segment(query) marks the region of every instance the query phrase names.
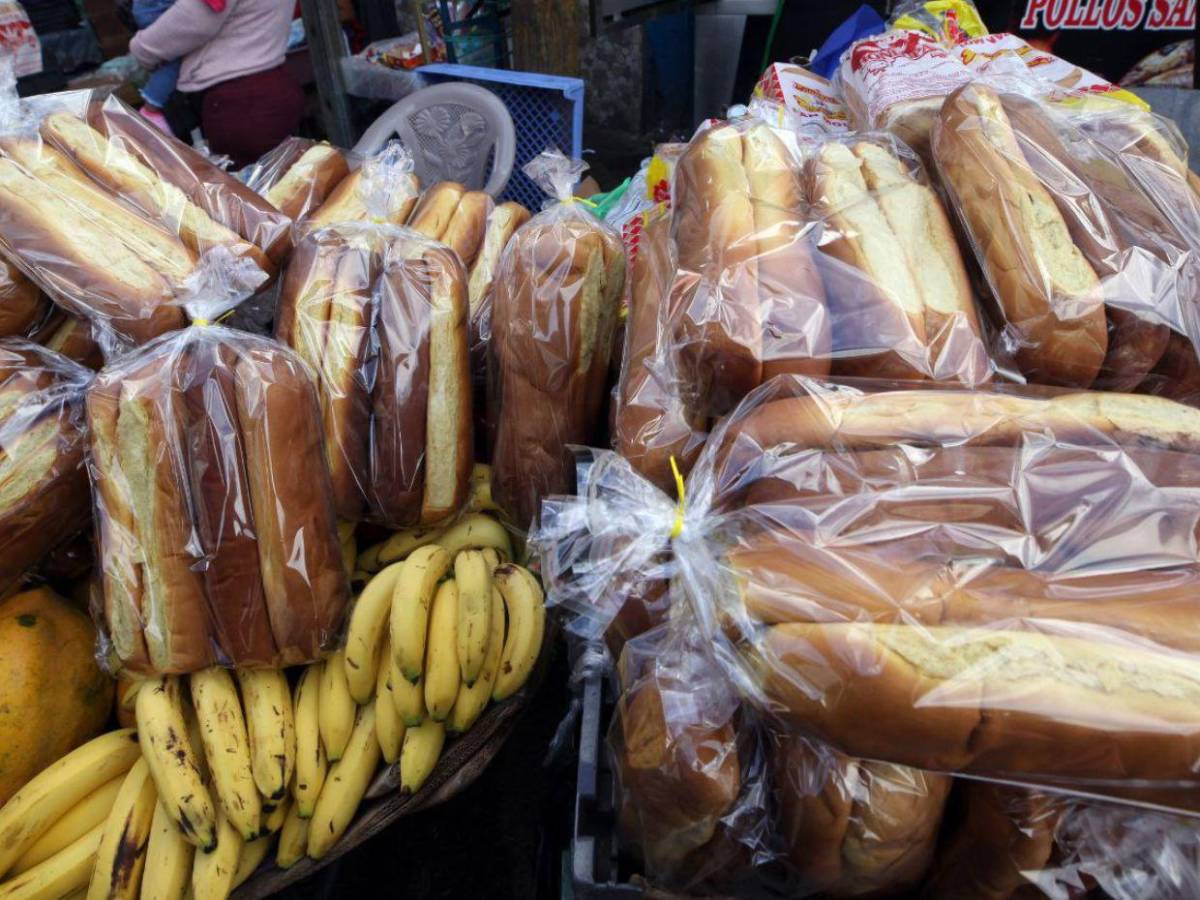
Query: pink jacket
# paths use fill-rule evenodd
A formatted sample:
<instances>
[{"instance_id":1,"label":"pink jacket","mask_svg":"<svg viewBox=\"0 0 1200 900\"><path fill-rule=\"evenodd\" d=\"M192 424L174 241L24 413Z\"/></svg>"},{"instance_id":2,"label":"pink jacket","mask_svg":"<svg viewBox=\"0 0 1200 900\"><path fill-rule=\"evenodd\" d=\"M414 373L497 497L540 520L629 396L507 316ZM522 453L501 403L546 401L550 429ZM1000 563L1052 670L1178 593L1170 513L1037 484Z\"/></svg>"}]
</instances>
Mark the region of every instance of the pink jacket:
<instances>
[{"instance_id":1,"label":"pink jacket","mask_svg":"<svg viewBox=\"0 0 1200 900\"><path fill-rule=\"evenodd\" d=\"M274 68L283 63L295 0L224 0L224 4L207 0L176 0L175 4L149 27L138 32L131 41L130 52L144 67L151 69L174 59L183 59L177 88L182 91L199 91L234 78Z\"/></svg>"}]
</instances>

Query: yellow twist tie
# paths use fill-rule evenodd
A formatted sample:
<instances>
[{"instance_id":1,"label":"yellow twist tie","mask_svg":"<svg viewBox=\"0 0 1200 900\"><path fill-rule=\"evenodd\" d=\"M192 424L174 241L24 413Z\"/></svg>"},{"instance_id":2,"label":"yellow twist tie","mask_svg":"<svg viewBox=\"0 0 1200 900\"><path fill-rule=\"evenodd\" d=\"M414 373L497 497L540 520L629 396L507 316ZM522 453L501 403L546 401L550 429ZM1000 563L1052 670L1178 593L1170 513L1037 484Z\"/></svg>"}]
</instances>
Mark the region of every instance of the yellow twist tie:
<instances>
[{"instance_id":1,"label":"yellow twist tie","mask_svg":"<svg viewBox=\"0 0 1200 900\"><path fill-rule=\"evenodd\" d=\"M686 493L684 479L677 464L675 456L671 454L670 463L677 491L677 504L673 523L670 535L672 539L678 538L682 532L684 524L684 516L686 505Z\"/></svg>"},{"instance_id":2,"label":"yellow twist tie","mask_svg":"<svg viewBox=\"0 0 1200 900\"><path fill-rule=\"evenodd\" d=\"M192 325L198 327L206 327L215 323L206 318L200 317L192 320ZM218 317L215 321L216 324L219 324L233 314L234 310L230 309Z\"/></svg>"},{"instance_id":3,"label":"yellow twist tie","mask_svg":"<svg viewBox=\"0 0 1200 900\"><path fill-rule=\"evenodd\" d=\"M210 325L210 321L205 318L198 318L193 320L192 325L199 327L205 327Z\"/></svg>"}]
</instances>

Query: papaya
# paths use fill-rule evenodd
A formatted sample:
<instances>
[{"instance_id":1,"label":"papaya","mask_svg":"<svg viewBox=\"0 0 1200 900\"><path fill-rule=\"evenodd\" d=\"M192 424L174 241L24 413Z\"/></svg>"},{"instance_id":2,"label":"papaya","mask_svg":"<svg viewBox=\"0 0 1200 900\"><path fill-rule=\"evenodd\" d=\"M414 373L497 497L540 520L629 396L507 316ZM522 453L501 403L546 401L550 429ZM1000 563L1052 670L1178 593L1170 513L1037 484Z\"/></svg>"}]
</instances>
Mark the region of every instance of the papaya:
<instances>
[{"instance_id":1,"label":"papaya","mask_svg":"<svg viewBox=\"0 0 1200 900\"><path fill-rule=\"evenodd\" d=\"M113 706L115 681L100 668L95 658L96 631L89 617L49 589L39 588L0 599L0 807L39 771L106 729Z\"/></svg>"}]
</instances>

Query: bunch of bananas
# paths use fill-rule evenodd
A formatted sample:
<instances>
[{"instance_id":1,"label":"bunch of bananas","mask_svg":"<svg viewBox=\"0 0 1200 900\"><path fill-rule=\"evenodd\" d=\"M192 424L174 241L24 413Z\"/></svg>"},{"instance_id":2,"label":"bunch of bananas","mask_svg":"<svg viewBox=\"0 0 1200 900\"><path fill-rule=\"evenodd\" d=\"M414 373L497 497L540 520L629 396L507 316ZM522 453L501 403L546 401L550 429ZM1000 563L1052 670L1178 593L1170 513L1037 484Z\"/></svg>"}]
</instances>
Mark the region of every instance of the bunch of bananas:
<instances>
[{"instance_id":1,"label":"bunch of bananas","mask_svg":"<svg viewBox=\"0 0 1200 900\"><path fill-rule=\"evenodd\" d=\"M133 728L106 733L69 753L35 777L0 810L0 896L8 900L41 900L45 898L182 898L189 890L195 898L223 897L248 878L270 851L271 830L282 826L282 815L264 817L262 830L245 841L222 816L220 828L211 833L212 853L195 853L196 835L185 835L174 817L178 812L159 794L149 761Z\"/></svg>"},{"instance_id":2,"label":"bunch of bananas","mask_svg":"<svg viewBox=\"0 0 1200 900\"><path fill-rule=\"evenodd\" d=\"M222 899L252 874L278 840L275 862L285 869L305 857L322 858L348 829L381 761L395 766L401 791L416 792L433 771L448 733L467 732L490 701L510 697L526 682L539 655L546 620L541 588L534 574L507 561L514 555L507 533L497 520L475 511L444 530L405 530L357 557L365 584L351 613L345 647L324 661L301 668L293 690L283 670L210 668L188 676L142 679L122 695L122 705L134 713L137 728L106 733L48 767L0 809L0 900L84 896L92 898ZM478 509L488 505L485 479L475 493Z\"/></svg>"}]
</instances>

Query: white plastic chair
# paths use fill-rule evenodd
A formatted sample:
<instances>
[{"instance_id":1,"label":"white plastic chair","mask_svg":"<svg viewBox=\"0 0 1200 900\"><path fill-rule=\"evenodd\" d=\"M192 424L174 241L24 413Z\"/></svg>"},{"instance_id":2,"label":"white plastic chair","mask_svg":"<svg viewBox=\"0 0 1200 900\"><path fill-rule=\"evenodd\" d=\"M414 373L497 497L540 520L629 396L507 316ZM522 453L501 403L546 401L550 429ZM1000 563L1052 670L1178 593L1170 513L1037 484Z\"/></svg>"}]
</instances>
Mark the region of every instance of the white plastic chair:
<instances>
[{"instance_id":1,"label":"white plastic chair","mask_svg":"<svg viewBox=\"0 0 1200 900\"><path fill-rule=\"evenodd\" d=\"M445 180L459 181L471 189L483 189L495 197L502 192L511 174L515 149L515 130L508 110L495 94L481 87L463 82L451 82L421 89L394 104L368 128L354 149L367 156L377 152L395 135L413 156L415 172L425 185ZM486 172L489 158L493 159L490 176Z\"/></svg>"}]
</instances>

